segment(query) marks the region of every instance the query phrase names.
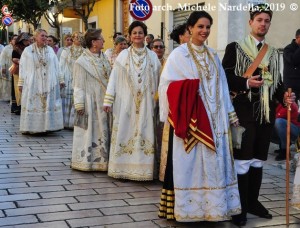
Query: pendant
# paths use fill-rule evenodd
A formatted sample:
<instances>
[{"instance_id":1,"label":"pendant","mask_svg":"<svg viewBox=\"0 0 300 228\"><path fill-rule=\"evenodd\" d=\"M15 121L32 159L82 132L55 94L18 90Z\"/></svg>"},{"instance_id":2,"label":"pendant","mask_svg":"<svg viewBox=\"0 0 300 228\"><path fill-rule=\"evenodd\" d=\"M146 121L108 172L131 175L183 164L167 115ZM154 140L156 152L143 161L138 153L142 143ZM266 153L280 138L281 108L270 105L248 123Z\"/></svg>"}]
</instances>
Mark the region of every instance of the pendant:
<instances>
[{"instance_id":1,"label":"pendant","mask_svg":"<svg viewBox=\"0 0 300 228\"><path fill-rule=\"evenodd\" d=\"M138 83L141 83L142 81L142 79L140 79L139 78Z\"/></svg>"},{"instance_id":2,"label":"pendant","mask_svg":"<svg viewBox=\"0 0 300 228\"><path fill-rule=\"evenodd\" d=\"M140 77L140 73L139 72L138 77Z\"/></svg>"}]
</instances>

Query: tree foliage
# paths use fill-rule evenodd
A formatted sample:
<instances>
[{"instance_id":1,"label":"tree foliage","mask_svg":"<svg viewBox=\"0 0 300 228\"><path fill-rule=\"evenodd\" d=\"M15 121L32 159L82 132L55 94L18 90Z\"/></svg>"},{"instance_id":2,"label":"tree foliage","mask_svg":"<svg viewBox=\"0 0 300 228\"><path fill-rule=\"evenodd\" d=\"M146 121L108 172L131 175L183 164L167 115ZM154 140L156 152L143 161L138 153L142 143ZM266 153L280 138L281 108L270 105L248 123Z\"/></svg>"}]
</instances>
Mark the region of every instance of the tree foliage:
<instances>
[{"instance_id":1,"label":"tree foliage","mask_svg":"<svg viewBox=\"0 0 300 228\"><path fill-rule=\"evenodd\" d=\"M34 29L38 29L37 28L40 22L41 18L47 10L54 6L54 1L52 0L2 0L3 4L7 4L9 9L12 13L12 15L15 20L21 20L31 24L34 26Z\"/></svg>"},{"instance_id":2,"label":"tree foliage","mask_svg":"<svg viewBox=\"0 0 300 228\"><path fill-rule=\"evenodd\" d=\"M73 8L73 9L81 18L84 24L85 30L89 29L88 28L88 19L90 14L93 10L93 8L96 2L96 0L83 0L85 1L72 0Z\"/></svg>"}]
</instances>

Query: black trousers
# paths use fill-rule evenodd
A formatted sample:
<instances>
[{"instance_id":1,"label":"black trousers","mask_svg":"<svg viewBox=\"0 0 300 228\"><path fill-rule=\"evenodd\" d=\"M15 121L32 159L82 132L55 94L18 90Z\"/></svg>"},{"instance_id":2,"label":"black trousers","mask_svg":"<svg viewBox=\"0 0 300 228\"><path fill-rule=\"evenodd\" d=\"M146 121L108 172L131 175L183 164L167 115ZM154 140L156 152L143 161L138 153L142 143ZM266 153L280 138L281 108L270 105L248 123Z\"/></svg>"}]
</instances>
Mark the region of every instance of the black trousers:
<instances>
[{"instance_id":1,"label":"black trousers","mask_svg":"<svg viewBox=\"0 0 300 228\"><path fill-rule=\"evenodd\" d=\"M241 149L234 149L234 158L240 160L250 160L254 158L265 161L267 159L269 147L273 129L274 124L272 123L264 123L260 124L259 121L254 122L246 122L240 121L240 125L244 127L246 129L244 133L243 134L242 140Z\"/></svg>"}]
</instances>

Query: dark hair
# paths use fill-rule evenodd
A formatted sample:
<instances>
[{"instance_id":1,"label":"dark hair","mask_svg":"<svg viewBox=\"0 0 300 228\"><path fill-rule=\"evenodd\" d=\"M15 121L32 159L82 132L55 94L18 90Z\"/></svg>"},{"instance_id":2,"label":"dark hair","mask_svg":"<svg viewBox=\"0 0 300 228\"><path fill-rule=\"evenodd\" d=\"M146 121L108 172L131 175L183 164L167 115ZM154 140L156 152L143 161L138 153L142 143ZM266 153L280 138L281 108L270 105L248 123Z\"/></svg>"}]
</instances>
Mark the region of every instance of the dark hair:
<instances>
[{"instance_id":1,"label":"dark hair","mask_svg":"<svg viewBox=\"0 0 300 228\"><path fill-rule=\"evenodd\" d=\"M131 23L128 30L129 31L129 35L131 35L132 31L135 27L140 27L138 26L142 27L145 37L147 34L147 27L143 22L139 21L135 21Z\"/></svg>"},{"instance_id":2,"label":"dark hair","mask_svg":"<svg viewBox=\"0 0 300 228\"><path fill-rule=\"evenodd\" d=\"M252 6L249 12L250 14L250 19L253 20L255 16L260 15L258 14L264 13L268 14L270 17L270 21L272 18L273 13L270 9L270 6L268 4L262 3L260 4L259 4Z\"/></svg>"},{"instance_id":3,"label":"dark hair","mask_svg":"<svg viewBox=\"0 0 300 228\"><path fill-rule=\"evenodd\" d=\"M153 34L149 34L148 33L147 37L151 38L152 41L154 39L154 35Z\"/></svg>"},{"instance_id":4,"label":"dark hair","mask_svg":"<svg viewBox=\"0 0 300 228\"><path fill-rule=\"evenodd\" d=\"M152 49L154 45L155 42L160 42L164 45L162 46L165 46L164 41L162 39L158 38L153 40L152 40L150 44L150 48Z\"/></svg>"},{"instance_id":5,"label":"dark hair","mask_svg":"<svg viewBox=\"0 0 300 228\"><path fill-rule=\"evenodd\" d=\"M213 19L210 14L205 11L195 11L191 13L188 19L186 25L187 23L187 27L191 26L192 28L195 25L200 18L207 18L210 22L211 26L213 23Z\"/></svg>"},{"instance_id":6,"label":"dark hair","mask_svg":"<svg viewBox=\"0 0 300 228\"><path fill-rule=\"evenodd\" d=\"M52 38L53 42L56 44L60 41L55 37L53 35L49 35L48 38Z\"/></svg>"},{"instance_id":7,"label":"dark hair","mask_svg":"<svg viewBox=\"0 0 300 228\"><path fill-rule=\"evenodd\" d=\"M300 30L299 28L296 32L295 36L297 37L300 36Z\"/></svg>"},{"instance_id":8,"label":"dark hair","mask_svg":"<svg viewBox=\"0 0 300 228\"><path fill-rule=\"evenodd\" d=\"M117 39L115 38L122 35L122 33L120 32L115 32L113 36L113 40Z\"/></svg>"},{"instance_id":9,"label":"dark hair","mask_svg":"<svg viewBox=\"0 0 300 228\"><path fill-rule=\"evenodd\" d=\"M12 41L14 37L17 37L19 35L14 34L13 35L9 37L9 41Z\"/></svg>"},{"instance_id":10,"label":"dark hair","mask_svg":"<svg viewBox=\"0 0 300 228\"><path fill-rule=\"evenodd\" d=\"M173 30L170 35L170 38L179 44L180 44L180 40L179 37L180 35L184 35L184 34L187 30L187 24L185 23L180 25L179 25L173 29Z\"/></svg>"},{"instance_id":11,"label":"dark hair","mask_svg":"<svg viewBox=\"0 0 300 228\"><path fill-rule=\"evenodd\" d=\"M84 38L86 47L89 48L93 47L92 46L92 41L98 39L102 32L102 29L97 29L91 28L93 29L88 29L85 33Z\"/></svg>"}]
</instances>

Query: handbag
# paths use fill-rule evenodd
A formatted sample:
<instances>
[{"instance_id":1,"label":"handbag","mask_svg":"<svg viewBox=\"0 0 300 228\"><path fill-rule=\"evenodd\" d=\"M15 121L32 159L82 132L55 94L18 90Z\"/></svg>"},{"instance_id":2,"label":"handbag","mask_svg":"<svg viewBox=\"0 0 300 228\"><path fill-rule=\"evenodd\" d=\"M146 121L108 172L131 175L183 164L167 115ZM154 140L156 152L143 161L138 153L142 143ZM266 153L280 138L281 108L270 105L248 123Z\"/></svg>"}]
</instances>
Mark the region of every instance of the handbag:
<instances>
[{"instance_id":1,"label":"handbag","mask_svg":"<svg viewBox=\"0 0 300 228\"><path fill-rule=\"evenodd\" d=\"M14 63L9 67L8 71L9 69L10 74L18 74L19 72L19 65L18 65Z\"/></svg>"},{"instance_id":2,"label":"handbag","mask_svg":"<svg viewBox=\"0 0 300 228\"><path fill-rule=\"evenodd\" d=\"M241 149L242 136L244 132L246 129L244 127L240 126L234 127L236 126L231 126L232 145L234 147L232 148Z\"/></svg>"},{"instance_id":3,"label":"handbag","mask_svg":"<svg viewBox=\"0 0 300 228\"><path fill-rule=\"evenodd\" d=\"M85 130L87 130L88 126L88 114L84 113L83 115L79 115L77 111L75 111L74 116L74 126L75 126L79 127Z\"/></svg>"}]
</instances>

